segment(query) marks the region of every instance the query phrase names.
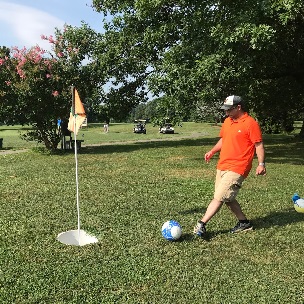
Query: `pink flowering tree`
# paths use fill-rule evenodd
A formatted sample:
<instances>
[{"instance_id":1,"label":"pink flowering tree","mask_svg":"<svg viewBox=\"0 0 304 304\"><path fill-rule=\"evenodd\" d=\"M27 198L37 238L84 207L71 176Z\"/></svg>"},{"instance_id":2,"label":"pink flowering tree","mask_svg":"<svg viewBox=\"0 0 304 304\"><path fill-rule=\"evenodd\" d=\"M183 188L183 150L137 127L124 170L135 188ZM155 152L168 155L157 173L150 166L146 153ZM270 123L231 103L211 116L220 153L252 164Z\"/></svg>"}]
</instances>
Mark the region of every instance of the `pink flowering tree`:
<instances>
[{"instance_id":1,"label":"pink flowering tree","mask_svg":"<svg viewBox=\"0 0 304 304\"><path fill-rule=\"evenodd\" d=\"M67 25L63 31L56 30L55 36L41 36L43 40L48 40L52 47L52 52L47 52L37 45L29 49L24 48L20 49L16 47L12 48L9 53L4 48L0 53L0 104L1 110L0 119L7 124L19 124L32 126L31 130L22 137L27 140L32 140L43 143L48 150L56 150L60 140L57 125L58 118L68 119L71 105L71 86L75 84L83 101L92 96L96 90L96 85L99 81L92 62L83 62L88 57L93 44L95 32L83 24L83 28L77 30ZM83 29L83 35L79 35L80 30Z\"/></svg>"}]
</instances>

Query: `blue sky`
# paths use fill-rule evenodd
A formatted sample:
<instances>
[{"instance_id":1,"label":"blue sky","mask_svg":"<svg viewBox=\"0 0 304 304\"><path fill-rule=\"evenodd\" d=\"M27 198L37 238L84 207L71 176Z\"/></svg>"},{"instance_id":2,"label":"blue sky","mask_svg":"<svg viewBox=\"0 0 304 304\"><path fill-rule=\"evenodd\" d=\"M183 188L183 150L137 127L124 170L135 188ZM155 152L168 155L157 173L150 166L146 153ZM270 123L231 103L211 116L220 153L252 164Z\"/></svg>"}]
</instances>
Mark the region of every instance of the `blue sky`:
<instances>
[{"instance_id":1,"label":"blue sky","mask_svg":"<svg viewBox=\"0 0 304 304\"><path fill-rule=\"evenodd\" d=\"M93 10L90 6L92 1L90 0L0 0L0 46L15 47L21 48L25 46L27 48L38 45L49 51L50 45L47 41L41 40L40 36L53 34L56 27L62 29L65 23L74 26L80 26L82 21L88 23L90 27L99 32L103 32L102 22L103 16Z\"/></svg>"}]
</instances>

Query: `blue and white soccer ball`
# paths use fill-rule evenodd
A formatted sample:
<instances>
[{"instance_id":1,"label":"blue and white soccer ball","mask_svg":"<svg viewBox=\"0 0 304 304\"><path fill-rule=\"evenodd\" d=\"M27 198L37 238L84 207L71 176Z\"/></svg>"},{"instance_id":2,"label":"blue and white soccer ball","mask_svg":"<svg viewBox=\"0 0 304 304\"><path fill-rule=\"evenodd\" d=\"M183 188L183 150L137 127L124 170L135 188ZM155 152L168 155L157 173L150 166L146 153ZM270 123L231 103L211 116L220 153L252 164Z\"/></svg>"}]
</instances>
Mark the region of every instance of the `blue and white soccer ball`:
<instances>
[{"instance_id":1,"label":"blue and white soccer ball","mask_svg":"<svg viewBox=\"0 0 304 304\"><path fill-rule=\"evenodd\" d=\"M165 222L162 227L162 234L164 238L170 241L174 241L179 239L180 238L182 234L182 230L181 226L178 222L173 220L168 220L170 221Z\"/></svg>"}]
</instances>

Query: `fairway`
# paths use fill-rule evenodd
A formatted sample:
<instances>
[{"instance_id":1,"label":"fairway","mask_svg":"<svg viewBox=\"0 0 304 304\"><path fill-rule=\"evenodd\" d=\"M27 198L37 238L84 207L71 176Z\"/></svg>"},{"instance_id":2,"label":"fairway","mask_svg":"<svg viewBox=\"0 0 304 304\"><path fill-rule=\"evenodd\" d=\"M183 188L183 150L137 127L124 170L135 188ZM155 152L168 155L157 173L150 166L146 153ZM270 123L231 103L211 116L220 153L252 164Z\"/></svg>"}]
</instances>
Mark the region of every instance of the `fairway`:
<instances>
[{"instance_id":1,"label":"fairway","mask_svg":"<svg viewBox=\"0 0 304 304\"><path fill-rule=\"evenodd\" d=\"M37 153L35 144L20 142L11 129L0 128L4 151L27 148L26 152L0 155L1 194L0 281L0 303L131 303L179 304L191 303L304 303L304 287L302 283L304 273L303 258L303 248L304 214L295 212L291 198L295 191L304 197L303 177L304 154L303 141L296 141L293 135L265 135L267 176L256 177L252 171L240 191L239 200L255 228L252 232L231 235L228 230L237 223L227 208L223 208L208 225L208 240L193 238L192 229L212 198L217 155L206 165L203 156L217 141L219 126L200 123L186 123L176 129L176 134L159 134L156 128L148 124L146 135L132 133L132 124L110 124L109 133L103 133L102 124L93 125L80 131L80 137L84 139L84 145L78 155L81 228L98 238L98 243L81 247L65 245L55 240L59 232L77 228L76 192L75 185L75 160L73 151L57 154ZM179 241L171 242L162 238L161 229L163 223L171 219L178 221L184 231Z\"/></svg>"}]
</instances>

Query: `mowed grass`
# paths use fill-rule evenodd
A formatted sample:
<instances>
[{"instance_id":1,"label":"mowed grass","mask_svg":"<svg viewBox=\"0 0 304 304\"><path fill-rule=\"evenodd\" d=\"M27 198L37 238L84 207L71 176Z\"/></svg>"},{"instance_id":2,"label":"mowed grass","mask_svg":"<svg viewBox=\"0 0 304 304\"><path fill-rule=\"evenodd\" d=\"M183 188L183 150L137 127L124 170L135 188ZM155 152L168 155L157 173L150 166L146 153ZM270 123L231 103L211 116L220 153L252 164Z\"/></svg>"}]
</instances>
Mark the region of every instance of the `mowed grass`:
<instances>
[{"instance_id":1,"label":"mowed grass","mask_svg":"<svg viewBox=\"0 0 304 304\"><path fill-rule=\"evenodd\" d=\"M163 140L161 139L173 140L191 137L196 137L210 134L200 127L195 123L184 123L183 125L175 127L175 134L160 134L157 127L150 124L146 124L147 134L137 134L133 133L133 124L127 123L111 123L109 128L110 132L105 134L103 131L103 124L97 123L91 123L87 127L83 127L79 132L76 139L81 139L85 141L85 145L99 145L105 143L123 143L127 141L138 141ZM0 138L3 138L3 145L2 150L13 150L37 148L43 147L43 144L34 142L22 141L20 135L24 134L27 130L31 129L30 126L6 126L2 125L0 128ZM213 131L217 132L219 126L213 126ZM57 147L60 148L60 143Z\"/></svg>"},{"instance_id":2,"label":"mowed grass","mask_svg":"<svg viewBox=\"0 0 304 304\"><path fill-rule=\"evenodd\" d=\"M219 127L206 124L185 123L174 135L159 135L156 128L148 125L148 135L132 134L132 124L110 125L110 133L104 134L100 125L91 126L78 135L84 137L86 146L78 153L78 167L80 202L81 228L98 237L99 243L81 247L63 245L55 239L60 232L77 228L75 172L75 159L73 151L55 155L46 155L29 150L23 153L0 155L1 195L0 236L0 303L251 303L304 303L303 233L304 229L304 214L295 212L291 198L295 191L304 197L303 176L304 153L302 141L296 141L293 136L277 135L265 136L268 175L256 178L253 170L247 179L239 195L239 200L255 227L254 231L235 235L229 234L229 230L237 222L225 207L208 224L208 237L206 241L192 237L193 227L204 211L212 197L217 155L206 165L203 159L204 153L210 149L217 140ZM169 242L161 237L161 224L170 219L176 219L183 226L183 235L178 242Z\"/></svg>"}]
</instances>

